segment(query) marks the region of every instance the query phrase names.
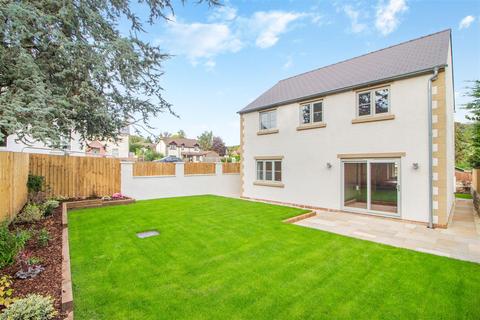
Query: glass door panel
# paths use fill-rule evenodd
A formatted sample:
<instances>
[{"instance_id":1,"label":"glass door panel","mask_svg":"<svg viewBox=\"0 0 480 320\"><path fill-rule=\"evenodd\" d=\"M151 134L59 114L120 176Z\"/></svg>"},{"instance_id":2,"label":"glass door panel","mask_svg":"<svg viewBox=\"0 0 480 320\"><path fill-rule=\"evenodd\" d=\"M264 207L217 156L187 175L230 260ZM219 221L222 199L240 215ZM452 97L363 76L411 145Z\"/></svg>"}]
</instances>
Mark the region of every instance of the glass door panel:
<instances>
[{"instance_id":1,"label":"glass door panel","mask_svg":"<svg viewBox=\"0 0 480 320\"><path fill-rule=\"evenodd\" d=\"M370 162L370 210L384 212L394 214L398 214L398 192L397 188L398 180L398 164L395 162Z\"/></svg>"},{"instance_id":2,"label":"glass door panel","mask_svg":"<svg viewBox=\"0 0 480 320\"><path fill-rule=\"evenodd\" d=\"M345 162L344 165L344 206L347 207L359 209L367 209L368 205L367 168L367 162Z\"/></svg>"}]
</instances>

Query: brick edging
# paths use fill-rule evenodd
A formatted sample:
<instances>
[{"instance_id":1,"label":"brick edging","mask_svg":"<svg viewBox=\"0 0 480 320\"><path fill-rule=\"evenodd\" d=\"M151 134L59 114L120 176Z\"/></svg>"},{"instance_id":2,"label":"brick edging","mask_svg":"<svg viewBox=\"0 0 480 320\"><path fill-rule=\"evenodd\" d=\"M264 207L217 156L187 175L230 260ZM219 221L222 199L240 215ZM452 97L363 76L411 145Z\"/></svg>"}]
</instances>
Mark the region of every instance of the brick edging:
<instances>
[{"instance_id":1,"label":"brick edging","mask_svg":"<svg viewBox=\"0 0 480 320\"><path fill-rule=\"evenodd\" d=\"M128 199L104 201L97 199L90 200L76 201L62 203L62 277L62 292L61 305L62 311L68 315L65 319L72 320L74 319L73 310L73 295L71 275L70 257L68 235L68 209L90 208L117 205L126 205L135 202L135 199Z\"/></svg>"}]
</instances>

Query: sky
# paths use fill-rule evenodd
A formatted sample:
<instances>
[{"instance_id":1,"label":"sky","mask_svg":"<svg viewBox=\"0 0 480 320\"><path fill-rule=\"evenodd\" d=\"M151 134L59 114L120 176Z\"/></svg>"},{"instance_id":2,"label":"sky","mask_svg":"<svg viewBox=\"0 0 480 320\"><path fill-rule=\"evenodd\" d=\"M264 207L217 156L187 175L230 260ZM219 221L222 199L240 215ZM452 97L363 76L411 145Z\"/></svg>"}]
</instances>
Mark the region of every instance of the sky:
<instances>
[{"instance_id":1,"label":"sky","mask_svg":"<svg viewBox=\"0 0 480 320\"><path fill-rule=\"evenodd\" d=\"M239 144L239 116L237 112L281 79L409 40L450 28L452 32L456 105L456 121L466 122L463 104L470 100L466 95L470 80L480 79L480 1L420 1L398 0L350 1L281 0L222 1L223 6L213 8L190 0L183 5L178 1L174 2L175 15L170 16L170 21L158 20L152 25L145 25L146 33L141 35L142 39L159 46L164 52L173 55L163 66L165 73L163 80L164 98L171 103L178 118L165 113L150 121L155 133L166 131L173 133L181 129L185 131L188 137L195 138L206 129L223 138L227 145ZM146 7L139 5L133 8L141 18L147 11Z\"/></svg>"}]
</instances>

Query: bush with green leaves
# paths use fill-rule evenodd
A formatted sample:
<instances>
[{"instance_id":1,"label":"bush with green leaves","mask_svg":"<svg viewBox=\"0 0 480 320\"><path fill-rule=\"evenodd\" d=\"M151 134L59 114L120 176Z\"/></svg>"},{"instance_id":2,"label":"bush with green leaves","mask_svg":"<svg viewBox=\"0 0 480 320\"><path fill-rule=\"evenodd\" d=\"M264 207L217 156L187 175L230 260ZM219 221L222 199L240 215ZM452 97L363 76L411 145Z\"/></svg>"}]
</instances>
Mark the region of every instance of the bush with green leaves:
<instances>
[{"instance_id":1,"label":"bush with green leaves","mask_svg":"<svg viewBox=\"0 0 480 320\"><path fill-rule=\"evenodd\" d=\"M44 177L42 176L29 174L28 177L27 184L28 192L31 193L36 193L42 191L44 182Z\"/></svg>"},{"instance_id":2,"label":"bush with green leaves","mask_svg":"<svg viewBox=\"0 0 480 320\"><path fill-rule=\"evenodd\" d=\"M18 231L10 231L7 223L3 223L0 227L0 269L14 262L17 255L24 247L27 241L30 239L31 235L28 231L24 230Z\"/></svg>"},{"instance_id":3,"label":"bush with green leaves","mask_svg":"<svg viewBox=\"0 0 480 320\"><path fill-rule=\"evenodd\" d=\"M57 311L54 308L53 303L54 301L52 297L48 296L43 296L36 294L32 294L25 297L26 298L19 299L5 309L4 309L2 314L0 314L0 320L46 320L53 319L57 315Z\"/></svg>"},{"instance_id":4,"label":"bush with green leaves","mask_svg":"<svg viewBox=\"0 0 480 320\"><path fill-rule=\"evenodd\" d=\"M22 222L26 222L28 223L38 221L42 219L43 217L43 212L42 208L38 205L31 203L25 206L21 213L17 215L16 221L21 223Z\"/></svg>"},{"instance_id":5,"label":"bush with green leaves","mask_svg":"<svg viewBox=\"0 0 480 320\"><path fill-rule=\"evenodd\" d=\"M39 231L38 236L38 242L39 246L44 247L46 247L51 238L50 233L44 228L43 228Z\"/></svg>"},{"instance_id":6,"label":"bush with green leaves","mask_svg":"<svg viewBox=\"0 0 480 320\"><path fill-rule=\"evenodd\" d=\"M50 200L45 201L42 205L44 216L48 216L52 214L54 209L58 207L59 205L59 201L52 199L48 199Z\"/></svg>"}]
</instances>

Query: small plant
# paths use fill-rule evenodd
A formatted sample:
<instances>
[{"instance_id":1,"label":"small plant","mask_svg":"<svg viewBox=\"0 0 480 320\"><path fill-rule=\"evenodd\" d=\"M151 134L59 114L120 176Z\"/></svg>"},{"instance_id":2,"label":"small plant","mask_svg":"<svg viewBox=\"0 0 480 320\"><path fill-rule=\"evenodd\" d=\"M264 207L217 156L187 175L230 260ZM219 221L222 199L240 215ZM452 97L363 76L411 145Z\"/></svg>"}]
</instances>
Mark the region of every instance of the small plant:
<instances>
[{"instance_id":1,"label":"small plant","mask_svg":"<svg viewBox=\"0 0 480 320\"><path fill-rule=\"evenodd\" d=\"M31 294L24 298L17 300L6 308L0 316L0 320L48 320L52 319L57 315L57 311L54 309L53 302L53 298L49 296L43 296L36 294Z\"/></svg>"},{"instance_id":2,"label":"small plant","mask_svg":"<svg viewBox=\"0 0 480 320\"><path fill-rule=\"evenodd\" d=\"M38 205L31 203L26 205L20 214L18 215L16 220L19 222L32 222L40 220L43 218L43 213L41 209Z\"/></svg>"},{"instance_id":3,"label":"small plant","mask_svg":"<svg viewBox=\"0 0 480 320\"><path fill-rule=\"evenodd\" d=\"M44 228L43 228L39 231L38 236L38 243L40 247L46 247L51 238L50 233Z\"/></svg>"},{"instance_id":4,"label":"small plant","mask_svg":"<svg viewBox=\"0 0 480 320\"><path fill-rule=\"evenodd\" d=\"M0 307L5 308L3 307L7 307L17 300L13 298L12 297L13 293L13 289L11 287L12 283L13 284L11 276L5 275L1 277L0 278Z\"/></svg>"},{"instance_id":5,"label":"small plant","mask_svg":"<svg viewBox=\"0 0 480 320\"><path fill-rule=\"evenodd\" d=\"M114 193L111 197L111 199L116 200L122 199L125 198L124 195L123 195L120 193Z\"/></svg>"},{"instance_id":6,"label":"small plant","mask_svg":"<svg viewBox=\"0 0 480 320\"><path fill-rule=\"evenodd\" d=\"M43 271L44 271L44 267L40 265L41 259L34 257L32 257L30 253L25 251L20 254L19 258L20 264L21 269L15 274L16 277L21 279L34 278Z\"/></svg>"},{"instance_id":7,"label":"small plant","mask_svg":"<svg viewBox=\"0 0 480 320\"><path fill-rule=\"evenodd\" d=\"M27 182L28 193L37 193L41 191L42 191L44 183L44 176L34 175L29 174Z\"/></svg>"},{"instance_id":8,"label":"small plant","mask_svg":"<svg viewBox=\"0 0 480 320\"><path fill-rule=\"evenodd\" d=\"M59 206L59 201L52 199L45 201L42 205L44 216L50 216L53 212L53 210Z\"/></svg>"},{"instance_id":9,"label":"small plant","mask_svg":"<svg viewBox=\"0 0 480 320\"><path fill-rule=\"evenodd\" d=\"M37 257L29 257L27 260L28 267L29 266L37 266L41 264L42 263L42 259Z\"/></svg>"},{"instance_id":10,"label":"small plant","mask_svg":"<svg viewBox=\"0 0 480 320\"><path fill-rule=\"evenodd\" d=\"M4 267L13 263L17 255L24 247L27 241L30 239L31 235L28 231L24 230L16 232L11 232L8 227L8 223L3 223L0 227L0 269Z\"/></svg>"}]
</instances>

